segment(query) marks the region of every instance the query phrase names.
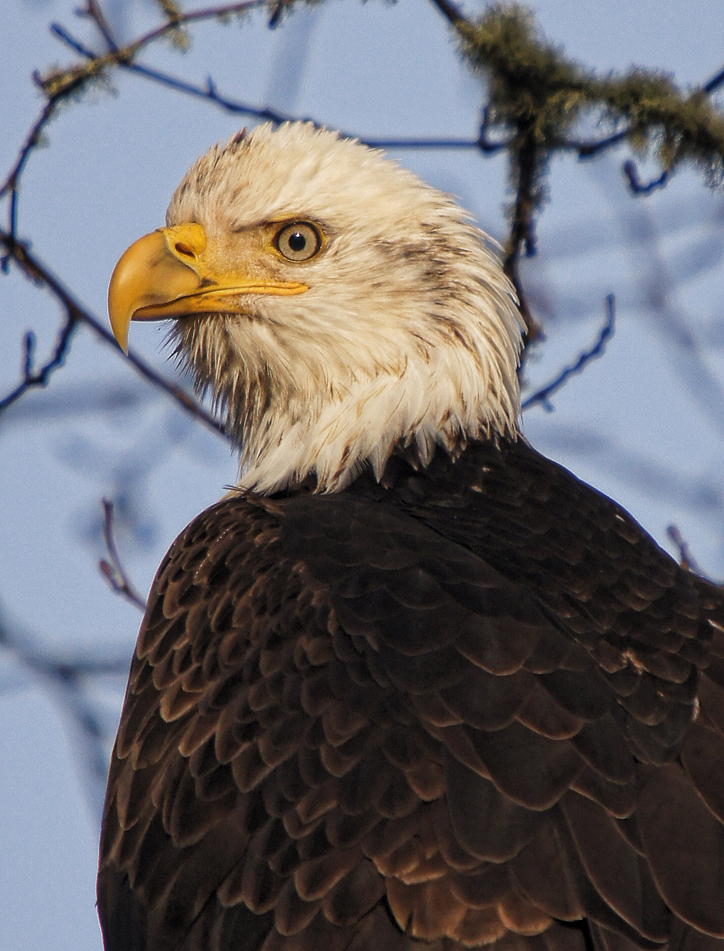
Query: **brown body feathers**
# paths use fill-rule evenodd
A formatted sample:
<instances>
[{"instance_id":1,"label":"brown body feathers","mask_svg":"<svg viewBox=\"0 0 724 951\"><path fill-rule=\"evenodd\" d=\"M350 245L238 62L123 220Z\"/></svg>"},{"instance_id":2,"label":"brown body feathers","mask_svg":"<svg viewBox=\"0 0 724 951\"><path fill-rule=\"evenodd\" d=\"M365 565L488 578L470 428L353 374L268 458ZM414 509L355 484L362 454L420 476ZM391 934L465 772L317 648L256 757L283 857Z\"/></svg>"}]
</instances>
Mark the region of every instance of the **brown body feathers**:
<instances>
[{"instance_id":1,"label":"brown body feathers","mask_svg":"<svg viewBox=\"0 0 724 951\"><path fill-rule=\"evenodd\" d=\"M108 951L456 951L490 945L496 951L722 951L724 947L724 598L721 591L678 567L621 509L519 441L473 444L455 464L440 452L422 473L393 458L381 486L365 475L338 495L297 493L229 498L200 515L177 540L159 569L140 634L110 773L101 851L99 906Z\"/></svg>"}]
</instances>

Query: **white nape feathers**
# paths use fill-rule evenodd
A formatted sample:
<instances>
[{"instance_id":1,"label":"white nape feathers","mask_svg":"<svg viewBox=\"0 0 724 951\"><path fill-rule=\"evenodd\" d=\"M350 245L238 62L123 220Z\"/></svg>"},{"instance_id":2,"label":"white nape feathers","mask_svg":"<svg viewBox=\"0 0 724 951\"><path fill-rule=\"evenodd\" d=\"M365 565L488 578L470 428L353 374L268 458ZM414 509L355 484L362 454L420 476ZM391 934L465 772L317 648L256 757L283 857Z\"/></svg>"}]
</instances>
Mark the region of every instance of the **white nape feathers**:
<instances>
[{"instance_id":1,"label":"white nape feathers","mask_svg":"<svg viewBox=\"0 0 724 951\"><path fill-rule=\"evenodd\" d=\"M424 467L438 446L455 456L470 440L517 433L519 396L516 372L523 326L513 291L485 237L450 198L429 186L376 151L309 124L287 123L275 130L266 124L214 147L194 164L173 196L167 215L168 226L194 221L233 254L235 241L245 242L257 266L280 281L300 281L308 289L295 295L247 294L240 313L213 313L177 320L174 331L179 357L190 366L201 389L210 386L228 418L229 431L241 450L240 488L268 494L311 478L317 492L342 489L369 463L379 479L393 450ZM270 224L309 222L320 234L320 251L306 260L288 260L269 242Z\"/></svg>"}]
</instances>

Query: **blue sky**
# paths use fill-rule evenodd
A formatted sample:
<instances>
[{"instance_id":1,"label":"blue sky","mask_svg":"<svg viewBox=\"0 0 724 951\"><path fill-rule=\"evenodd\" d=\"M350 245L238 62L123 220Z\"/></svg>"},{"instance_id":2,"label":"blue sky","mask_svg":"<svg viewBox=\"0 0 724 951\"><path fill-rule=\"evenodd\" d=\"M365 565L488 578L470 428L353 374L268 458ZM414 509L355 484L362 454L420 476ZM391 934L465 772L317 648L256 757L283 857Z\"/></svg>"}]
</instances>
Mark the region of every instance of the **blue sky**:
<instances>
[{"instance_id":1,"label":"blue sky","mask_svg":"<svg viewBox=\"0 0 724 951\"><path fill-rule=\"evenodd\" d=\"M549 339L531 355L528 371L532 387L549 379L597 336L608 292L617 295L617 331L605 355L555 397L553 414L536 407L526 414L525 431L532 444L622 502L660 543L667 545L666 525L676 522L705 571L724 578L724 360L722 198L692 173L677 174L666 189L644 200L626 193L619 153L582 164L570 158L553 162L549 202L538 226L539 254L523 265L523 281ZM130 659L140 618L138 611L110 592L98 572L100 499L111 496L119 509L117 541L130 575L144 595L165 550L181 528L235 478L235 464L224 441L203 429L132 373L121 356L81 329L66 364L43 393L30 393L0 420L0 625L46 653ZM211 75L220 91L235 98L316 119L363 136L475 136L483 94L480 82L459 63L446 24L429 2L361 3L345 0L298 12L272 32L259 16L223 27L210 24L193 29L191 51L183 56L164 43L147 51L143 61L201 84ZM167 200L189 164L209 146L245 124L241 118L127 75L114 74L110 82L63 109L49 128L47 147L34 154L22 183L19 230L37 253L96 315L104 319L107 281L119 254L137 237L162 224ZM99 949L94 890L100 788L84 766L87 753L58 690L5 651L0 664L0 948ZM724 65L722 0L609 0L605 3L542 0L531 4L545 33L577 59L603 72L639 65L661 68L685 85L705 81ZM8 169L42 103L30 73L74 58L47 30L55 19L87 42L96 42L89 25L72 14L79 1L4 0L0 20L0 170ZM395 156L431 183L454 194L495 238L505 235L506 162L469 152L399 152ZM55 303L13 271L0 279L0 395L15 386L24 331L35 330L40 360L51 351L61 316ZM83 694L111 738L122 700L124 676L108 676L83 683ZM123 39L136 36L157 21L151 2L113 0L104 6ZM135 326L131 342L154 366L165 369L161 327Z\"/></svg>"}]
</instances>

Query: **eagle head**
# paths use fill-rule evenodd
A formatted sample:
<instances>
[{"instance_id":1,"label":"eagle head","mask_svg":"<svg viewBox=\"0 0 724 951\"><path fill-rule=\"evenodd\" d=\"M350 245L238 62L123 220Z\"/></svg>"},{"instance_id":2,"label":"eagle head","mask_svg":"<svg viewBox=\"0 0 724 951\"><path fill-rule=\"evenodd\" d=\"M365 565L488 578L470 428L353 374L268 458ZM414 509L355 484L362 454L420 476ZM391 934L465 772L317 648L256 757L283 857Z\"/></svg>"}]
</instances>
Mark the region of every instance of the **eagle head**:
<instances>
[{"instance_id":1,"label":"eagle head","mask_svg":"<svg viewBox=\"0 0 724 951\"><path fill-rule=\"evenodd\" d=\"M426 466L438 446L455 456L469 440L517 435L519 396L516 372L523 326L514 293L485 235L470 223L469 216L450 199L376 151L309 123L285 123L276 129L264 124L212 148L191 167L170 201L166 226L132 244L118 262L109 288L109 312L116 337L125 348L130 320L174 318L171 333L179 360L189 367L201 392L210 387L241 455L239 487L264 494L307 482L324 492L342 489L368 464L379 479L392 452L401 453L415 465Z\"/></svg>"}]
</instances>

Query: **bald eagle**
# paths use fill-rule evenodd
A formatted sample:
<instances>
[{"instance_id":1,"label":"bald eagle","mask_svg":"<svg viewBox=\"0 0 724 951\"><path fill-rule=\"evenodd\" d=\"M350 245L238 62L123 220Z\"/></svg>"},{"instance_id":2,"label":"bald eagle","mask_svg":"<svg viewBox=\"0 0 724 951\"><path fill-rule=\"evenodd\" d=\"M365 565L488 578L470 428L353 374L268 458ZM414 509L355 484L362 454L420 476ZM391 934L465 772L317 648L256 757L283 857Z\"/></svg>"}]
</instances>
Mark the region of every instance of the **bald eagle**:
<instances>
[{"instance_id":1,"label":"bald eagle","mask_svg":"<svg viewBox=\"0 0 724 951\"><path fill-rule=\"evenodd\" d=\"M170 318L177 354L222 408L241 459L238 485L179 535L157 571L137 644L110 769L101 838L98 904L107 951L450 951L489 946L497 951L724 951L724 593L676 564L622 508L535 451L521 435L516 371L522 326L515 295L485 237L452 201L374 151L307 123L241 133L195 162L172 198L165 227L140 239L121 257L110 284L109 309L116 338L125 347L130 320Z\"/></svg>"}]
</instances>

